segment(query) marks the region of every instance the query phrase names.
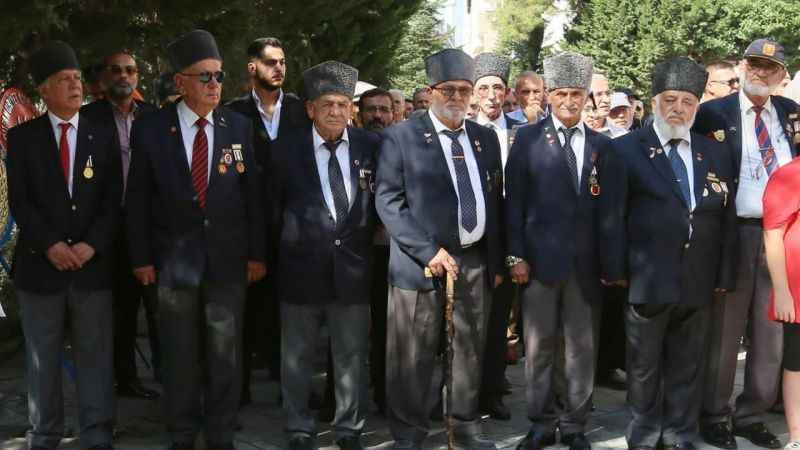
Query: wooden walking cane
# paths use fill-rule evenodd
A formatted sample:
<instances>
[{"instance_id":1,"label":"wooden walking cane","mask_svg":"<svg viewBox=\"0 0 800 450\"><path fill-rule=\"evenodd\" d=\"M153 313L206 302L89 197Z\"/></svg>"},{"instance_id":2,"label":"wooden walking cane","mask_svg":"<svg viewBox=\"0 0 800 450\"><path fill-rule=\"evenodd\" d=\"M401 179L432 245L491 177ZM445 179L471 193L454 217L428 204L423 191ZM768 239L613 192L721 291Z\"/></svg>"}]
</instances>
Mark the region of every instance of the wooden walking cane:
<instances>
[{"instance_id":1,"label":"wooden walking cane","mask_svg":"<svg viewBox=\"0 0 800 450\"><path fill-rule=\"evenodd\" d=\"M445 295L446 350L446 365L445 369L446 383L446 416L445 414L447 437L447 442L448 450L454 450L454 435L452 417L453 368L454 351L453 342L455 336L454 315L454 279L451 273L447 272L446 276Z\"/></svg>"}]
</instances>

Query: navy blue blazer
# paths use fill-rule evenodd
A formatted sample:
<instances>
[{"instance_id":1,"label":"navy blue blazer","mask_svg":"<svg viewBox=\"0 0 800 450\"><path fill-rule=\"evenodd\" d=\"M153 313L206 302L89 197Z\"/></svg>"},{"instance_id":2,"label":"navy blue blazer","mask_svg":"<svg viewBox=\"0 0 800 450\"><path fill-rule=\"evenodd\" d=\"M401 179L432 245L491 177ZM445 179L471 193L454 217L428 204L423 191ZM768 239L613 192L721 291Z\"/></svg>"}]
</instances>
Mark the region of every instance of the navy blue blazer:
<instances>
[{"instance_id":1,"label":"navy blue blazer","mask_svg":"<svg viewBox=\"0 0 800 450\"><path fill-rule=\"evenodd\" d=\"M134 121L131 140L132 155L126 197L126 217L129 249L132 267L156 266L160 285L174 288L197 287L202 280L220 284L246 283L247 260L265 261L266 233L262 199L263 191L252 148L252 126L246 118L223 107L214 110L214 147L205 210L201 208L194 191L175 104ZM241 145L245 170L240 174L232 164L222 174L219 168L222 158L222 149L232 149L234 144Z\"/></svg>"},{"instance_id":2,"label":"navy blue blazer","mask_svg":"<svg viewBox=\"0 0 800 450\"><path fill-rule=\"evenodd\" d=\"M367 304L370 300L370 284L372 239L375 227L374 193L375 187L375 158L380 142L379 135L360 129L348 128L350 166L351 202L349 213L346 219L337 223L330 211L324 199L313 147L312 132L310 126L282 138L274 143L273 164L274 171L276 216L280 218L277 268L278 294L281 301L300 304Z\"/></svg>"},{"instance_id":3,"label":"navy blue blazer","mask_svg":"<svg viewBox=\"0 0 800 450\"><path fill-rule=\"evenodd\" d=\"M630 280L629 303L646 303L703 305L710 301L715 288L733 289L735 285L736 222L735 197L732 191L732 167L725 146L696 133L691 133L693 162L695 210L691 211L683 198L670 163L652 125L613 140L610 149L604 156L600 171L600 256L603 278L610 281ZM689 238L689 225L693 232Z\"/></svg>"},{"instance_id":4,"label":"navy blue blazer","mask_svg":"<svg viewBox=\"0 0 800 450\"><path fill-rule=\"evenodd\" d=\"M505 210L508 253L525 259L530 265L533 279L549 284L566 281L572 273L576 274L586 299L594 300L599 298L600 278L595 227L597 196L591 193L591 179L597 180L596 162L609 145L610 139L586 127L584 158L579 164L582 176L578 192L569 169L566 154L560 143L553 121L549 118L519 129L506 166L506 197Z\"/></svg>"},{"instance_id":5,"label":"navy blue blazer","mask_svg":"<svg viewBox=\"0 0 800 450\"><path fill-rule=\"evenodd\" d=\"M429 115L425 113L384 130L378 161L376 209L391 238L389 272L389 283L401 289L426 291L434 289L433 278L426 278L424 269L441 247L450 253L460 253L458 199L441 145ZM465 121L466 132L475 152L485 200L486 222L483 251L487 268L487 283L493 283L494 275L503 275L504 246L501 237L501 199L503 182L498 139L494 132L471 121Z\"/></svg>"},{"instance_id":6,"label":"navy blue blazer","mask_svg":"<svg viewBox=\"0 0 800 450\"><path fill-rule=\"evenodd\" d=\"M122 191L122 177L120 155L111 130L94 122L83 114L79 116L73 173L73 195L70 197L59 160L59 148L47 114L14 127L8 133L8 153L7 158L9 201L10 211L20 229L13 259L12 276L17 287L27 291L42 293L62 292L69 286L85 290L110 289L113 264L112 245L119 219L119 208ZM60 240L70 245L84 241L95 249L95 255L81 270L60 272L48 261L46 251ZM92 167L91 173L85 171L90 159Z\"/></svg>"},{"instance_id":7,"label":"navy blue blazer","mask_svg":"<svg viewBox=\"0 0 800 450\"><path fill-rule=\"evenodd\" d=\"M693 127L693 131L707 136L725 144L731 157L734 171L733 188L735 193L737 187L741 164L742 148L742 129L739 96L738 92L722 98L711 100L700 105ZM800 106L790 99L780 96L771 96L771 101L775 108L782 129L790 145L793 157L797 157L800 147L793 138L796 134L800 137L800 115ZM792 128L796 122L797 129ZM795 116L790 120L790 114Z\"/></svg>"}]
</instances>

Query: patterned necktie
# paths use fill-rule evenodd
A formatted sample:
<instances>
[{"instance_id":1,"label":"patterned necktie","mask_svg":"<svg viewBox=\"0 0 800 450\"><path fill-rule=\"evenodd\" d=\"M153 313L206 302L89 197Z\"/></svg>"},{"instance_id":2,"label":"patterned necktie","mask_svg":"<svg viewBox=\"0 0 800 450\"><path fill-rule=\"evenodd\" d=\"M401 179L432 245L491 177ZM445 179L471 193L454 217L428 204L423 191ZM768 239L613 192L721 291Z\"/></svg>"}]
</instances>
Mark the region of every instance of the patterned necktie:
<instances>
[{"instance_id":1,"label":"patterned necktie","mask_svg":"<svg viewBox=\"0 0 800 450\"><path fill-rule=\"evenodd\" d=\"M461 213L461 222L464 229L468 232L472 232L477 227L477 210L475 194L473 190L464 154L464 150L458 140L462 130L460 129L455 131L447 130L442 131L451 141L451 151L453 164L455 169Z\"/></svg>"},{"instance_id":2,"label":"patterned necktie","mask_svg":"<svg viewBox=\"0 0 800 450\"><path fill-rule=\"evenodd\" d=\"M206 203L206 194L208 182L208 141L204 128L208 121L201 117L196 122L198 130L194 140L193 147L191 166L192 183L198 198L201 208L205 209Z\"/></svg>"},{"instance_id":3,"label":"patterned necktie","mask_svg":"<svg viewBox=\"0 0 800 450\"><path fill-rule=\"evenodd\" d=\"M69 178L70 170L70 152L68 140L68 131L71 125L72 124L64 122L59 124L61 131L59 146L59 155L63 174L68 187L69 187L70 177Z\"/></svg>"},{"instance_id":4,"label":"patterned necktie","mask_svg":"<svg viewBox=\"0 0 800 450\"><path fill-rule=\"evenodd\" d=\"M341 224L347 216L349 209L349 202L342 172L336 154L337 149L342 140L341 139L334 141L326 141L323 145L329 150L330 154L328 165L328 173L330 188L332 193L337 224Z\"/></svg>"},{"instance_id":5,"label":"patterned necktie","mask_svg":"<svg viewBox=\"0 0 800 450\"><path fill-rule=\"evenodd\" d=\"M691 196L688 178L688 171L683 161L678 152L678 147L682 139L673 139L669 141L669 153L668 158L672 166L672 168L684 200L687 206L691 208Z\"/></svg>"},{"instance_id":6,"label":"patterned necktie","mask_svg":"<svg viewBox=\"0 0 800 450\"><path fill-rule=\"evenodd\" d=\"M763 164L769 176L777 167L777 162L768 129L761 116L764 109L764 106L753 106L753 110L755 113L755 131L758 143L759 152L760 152Z\"/></svg>"},{"instance_id":7,"label":"patterned necktie","mask_svg":"<svg viewBox=\"0 0 800 450\"><path fill-rule=\"evenodd\" d=\"M578 130L578 127L569 128L561 127L560 130L563 133L565 140L563 148L566 154L569 168L572 178L574 186L579 191L578 178L577 159L571 145L571 139Z\"/></svg>"}]
</instances>

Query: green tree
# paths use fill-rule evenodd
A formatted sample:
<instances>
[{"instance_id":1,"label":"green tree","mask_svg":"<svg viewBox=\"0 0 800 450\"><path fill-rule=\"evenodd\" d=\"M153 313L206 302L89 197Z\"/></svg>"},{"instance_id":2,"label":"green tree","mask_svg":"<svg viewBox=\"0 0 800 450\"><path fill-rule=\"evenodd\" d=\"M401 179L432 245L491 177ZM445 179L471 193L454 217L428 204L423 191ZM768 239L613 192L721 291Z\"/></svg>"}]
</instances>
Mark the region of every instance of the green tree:
<instances>
[{"instance_id":1,"label":"green tree","mask_svg":"<svg viewBox=\"0 0 800 450\"><path fill-rule=\"evenodd\" d=\"M410 17L392 59L388 62L387 71L390 86L402 90L409 99L414 90L427 84L424 61L425 57L447 47L451 34L450 29L442 33L443 21L437 16L442 0L424 0L417 12Z\"/></svg>"},{"instance_id":2,"label":"green tree","mask_svg":"<svg viewBox=\"0 0 800 450\"><path fill-rule=\"evenodd\" d=\"M795 32L800 26L800 3L793 0L771 0L759 2L748 0L593 0L584 6L579 21L567 35L568 47L593 57L596 66L606 72L613 85L632 87L642 93L649 93L652 67L659 61L672 56L687 55L704 64L714 60L740 57L748 43L759 37L771 37L782 43L786 48L789 67L794 67L800 60L797 51L800 46L800 36Z\"/></svg>"},{"instance_id":3,"label":"green tree","mask_svg":"<svg viewBox=\"0 0 800 450\"><path fill-rule=\"evenodd\" d=\"M512 61L512 76L524 70L536 70L540 68L541 60L542 46L546 24L543 15L553 9L551 0L505 0L497 11L495 23L499 36L498 52L511 57Z\"/></svg>"}]
</instances>

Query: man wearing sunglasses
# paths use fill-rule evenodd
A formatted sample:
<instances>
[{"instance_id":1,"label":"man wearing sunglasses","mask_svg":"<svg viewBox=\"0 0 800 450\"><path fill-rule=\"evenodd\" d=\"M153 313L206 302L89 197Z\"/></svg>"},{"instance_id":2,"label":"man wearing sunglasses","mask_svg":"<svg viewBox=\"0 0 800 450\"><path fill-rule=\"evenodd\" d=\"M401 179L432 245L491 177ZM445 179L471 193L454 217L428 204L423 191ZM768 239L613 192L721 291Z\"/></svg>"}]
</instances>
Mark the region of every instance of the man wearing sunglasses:
<instances>
[{"instance_id":1,"label":"man wearing sunglasses","mask_svg":"<svg viewBox=\"0 0 800 450\"><path fill-rule=\"evenodd\" d=\"M265 276L266 237L262 186L252 147L252 125L245 117L219 106L224 76L221 59L214 37L206 31L195 29L167 45L167 51L182 98L180 102L137 120L133 127L131 145L133 155L126 194L126 220L130 255L135 275L141 284L158 286L159 329L162 341L165 418L172 450L191 450L199 430L203 429L208 449L231 450L240 397L243 314L247 285Z\"/></svg>"},{"instance_id":2,"label":"man wearing sunglasses","mask_svg":"<svg viewBox=\"0 0 800 450\"><path fill-rule=\"evenodd\" d=\"M154 367L160 371L158 337L155 315L157 304L155 288L142 286L133 275L128 254L123 221L115 242L116 259L114 289L114 372L118 396L151 399L158 397L157 392L144 386L137 375L135 352L139 305L143 304L145 308ZM101 80L106 87L105 97L81 108L81 113L107 128L114 136L119 148L122 163L123 189L126 182L131 160L130 133L134 120L140 116L158 110L155 106L133 98L138 84L138 68L132 55L122 50L109 55L104 59ZM124 190L121 201L124 206Z\"/></svg>"},{"instance_id":3,"label":"man wearing sunglasses","mask_svg":"<svg viewBox=\"0 0 800 450\"><path fill-rule=\"evenodd\" d=\"M697 132L708 135L729 147L735 177L731 194L735 196L739 240L736 285L736 291L714 297L707 356L707 366L701 422L701 434L707 443L725 449L733 449L737 446L734 435L745 437L756 445L767 448L779 448L782 444L764 424L764 413L774 404L777 397L781 369L783 337L781 324L769 320L767 312L772 287L764 254L762 219L762 199L768 180L778 167L787 163L797 156L800 139L799 107L795 102L783 97L770 95L771 90L780 84L785 72L784 48L777 42L767 39L757 39L747 47L742 64L742 90L705 103L699 109L694 127ZM733 407L729 406L733 389L740 339L749 329L750 342L747 357L743 391L737 398ZM732 421L732 430L727 424Z\"/></svg>"},{"instance_id":4,"label":"man wearing sunglasses","mask_svg":"<svg viewBox=\"0 0 800 450\"><path fill-rule=\"evenodd\" d=\"M431 90L429 110L385 130L379 155L376 209L390 236L389 294L387 346L387 412L396 449L420 449L430 427L429 417L432 407L430 392L443 323L444 299L439 289L448 273L455 278L454 346L452 411L456 445L470 449L495 449L494 443L480 437L481 428L478 399L492 290L501 283L503 274L500 207L503 183L498 137L493 131L464 119L473 93L474 60L461 50L447 49L426 58L426 73Z\"/></svg>"},{"instance_id":5,"label":"man wearing sunglasses","mask_svg":"<svg viewBox=\"0 0 800 450\"><path fill-rule=\"evenodd\" d=\"M708 65L706 68L708 75L708 79L701 102L702 103L715 99L724 97L736 92L739 90L739 79L732 64L725 61L719 61Z\"/></svg>"}]
</instances>

